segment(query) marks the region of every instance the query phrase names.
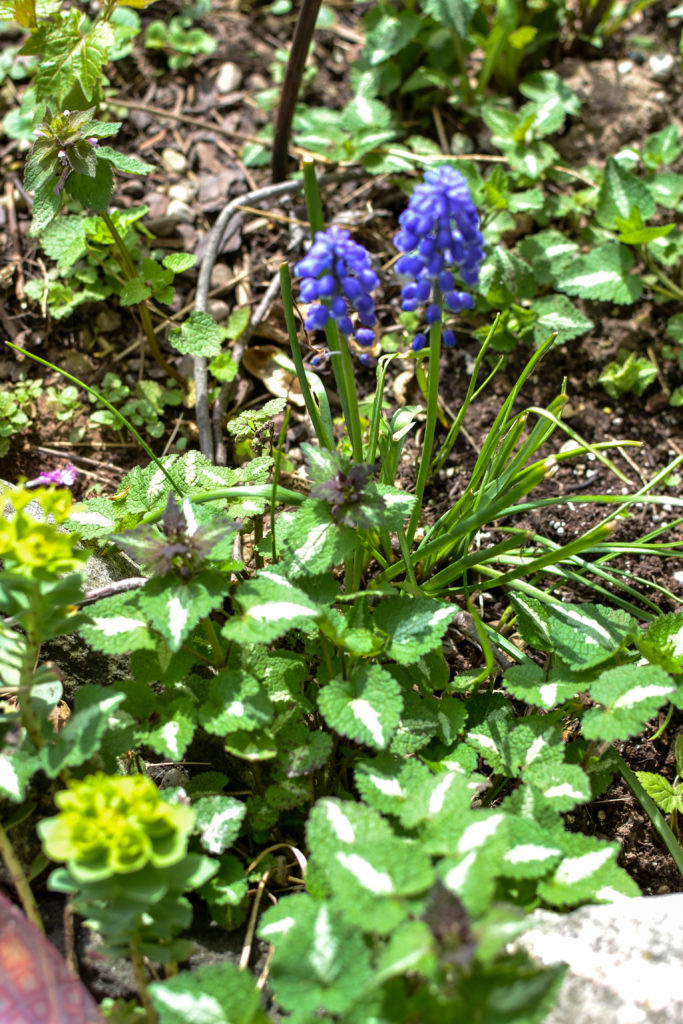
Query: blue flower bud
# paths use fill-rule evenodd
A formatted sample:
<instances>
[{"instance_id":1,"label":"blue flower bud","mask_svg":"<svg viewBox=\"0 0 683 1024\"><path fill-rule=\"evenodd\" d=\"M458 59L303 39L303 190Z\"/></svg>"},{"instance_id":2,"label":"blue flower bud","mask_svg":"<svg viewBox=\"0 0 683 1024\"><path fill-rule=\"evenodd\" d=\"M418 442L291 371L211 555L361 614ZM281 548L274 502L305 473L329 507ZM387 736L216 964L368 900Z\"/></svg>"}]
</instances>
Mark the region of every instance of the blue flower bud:
<instances>
[{"instance_id":1,"label":"blue flower bud","mask_svg":"<svg viewBox=\"0 0 683 1024\"><path fill-rule=\"evenodd\" d=\"M373 298L370 293L379 283L378 276L372 268L370 255L365 248L352 240L348 231L334 226L325 231L317 233L308 253L295 267L295 274L301 278L300 294L303 301L316 303L307 313L305 325L308 330L324 328L331 316L342 334L351 335L354 330L349 313L355 311L366 328L372 327L376 321Z\"/></svg>"},{"instance_id":2,"label":"blue flower bud","mask_svg":"<svg viewBox=\"0 0 683 1024\"><path fill-rule=\"evenodd\" d=\"M478 283L480 266L484 257L484 241L479 228L479 218L464 177L452 167L445 165L427 171L423 182L416 186L406 209L399 218L400 229L394 237L394 243L401 253L396 263L396 272L411 279L403 285L401 308L407 312L413 312L420 306L426 306L425 317L428 324L436 323L443 317L444 307L454 313L473 308L475 299L468 293L456 291L456 273L465 285L473 286ZM412 343L413 351L420 351L427 343L424 334L418 333ZM455 335L450 331L442 337L449 348L455 343Z\"/></svg>"}]
</instances>

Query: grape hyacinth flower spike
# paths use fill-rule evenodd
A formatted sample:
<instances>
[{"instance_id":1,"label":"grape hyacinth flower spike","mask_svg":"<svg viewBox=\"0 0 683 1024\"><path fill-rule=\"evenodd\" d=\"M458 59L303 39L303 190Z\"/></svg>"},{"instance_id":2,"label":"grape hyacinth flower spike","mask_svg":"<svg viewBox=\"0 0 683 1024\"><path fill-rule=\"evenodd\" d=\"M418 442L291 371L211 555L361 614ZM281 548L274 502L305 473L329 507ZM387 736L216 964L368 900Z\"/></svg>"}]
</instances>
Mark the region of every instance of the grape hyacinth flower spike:
<instances>
[{"instance_id":1,"label":"grape hyacinth flower spike","mask_svg":"<svg viewBox=\"0 0 683 1024\"><path fill-rule=\"evenodd\" d=\"M402 287L402 310L411 312L425 306L425 319L428 325L442 321L447 314L473 308L474 300L469 292L457 289L456 274L464 286L474 286L478 282L480 266L484 257L484 241L479 228L479 217L463 175L448 164L426 171L424 182L416 186L406 209L399 218L400 230L394 237L394 243L402 254L396 264L396 272L410 279ZM419 332L412 341L412 349L418 351L427 345L426 333ZM445 346L454 347L456 337L450 328L444 328L442 338Z\"/></svg>"},{"instance_id":2,"label":"grape hyacinth flower spike","mask_svg":"<svg viewBox=\"0 0 683 1024\"><path fill-rule=\"evenodd\" d=\"M374 327L376 316L371 293L380 281L372 267L370 255L364 247L352 240L347 230L334 226L317 234L306 256L294 268L295 274L301 278L300 295L303 302L312 303L305 318L305 329L310 330L324 330L330 322L335 323L340 333L347 337L353 335L360 346L368 347L374 343ZM350 312L355 312L362 326L354 328Z\"/></svg>"}]
</instances>

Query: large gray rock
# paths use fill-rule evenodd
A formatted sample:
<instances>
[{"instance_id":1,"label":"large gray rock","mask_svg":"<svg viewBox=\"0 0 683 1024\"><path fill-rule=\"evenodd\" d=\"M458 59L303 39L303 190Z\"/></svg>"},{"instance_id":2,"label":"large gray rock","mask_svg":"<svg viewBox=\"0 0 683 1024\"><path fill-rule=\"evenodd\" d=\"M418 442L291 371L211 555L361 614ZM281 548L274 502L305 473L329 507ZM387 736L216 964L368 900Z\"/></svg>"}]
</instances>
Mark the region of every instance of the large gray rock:
<instances>
[{"instance_id":1,"label":"large gray rock","mask_svg":"<svg viewBox=\"0 0 683 1024\"><path fill-rule=\"evenodd\" d=\"M569 967L556 1005L544 1024L681 1024L683 1020L683 973L680 966L683 953L683 893L658 896L626 899L607 905L587 906L566 915L557 915L543 911L534 913L534 925L516 942L535 959L547 965L565 961Z\"/></svg>"}]
</instances>

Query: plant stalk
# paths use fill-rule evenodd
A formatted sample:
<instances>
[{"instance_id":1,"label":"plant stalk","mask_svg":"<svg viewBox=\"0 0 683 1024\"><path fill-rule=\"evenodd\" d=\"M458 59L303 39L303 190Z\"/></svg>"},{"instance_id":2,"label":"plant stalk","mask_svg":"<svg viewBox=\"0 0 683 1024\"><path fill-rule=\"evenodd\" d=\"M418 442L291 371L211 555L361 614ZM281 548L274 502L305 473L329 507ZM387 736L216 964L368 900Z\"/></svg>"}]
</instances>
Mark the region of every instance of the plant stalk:
<instances>
[{"instance_id":1,"label":"plant stalk","mask_svg":"<svg viewBox=\"0 0 683 1024\"><path fill-rule=\"evenodd\" d=\"M187 381L177 370L168 363L160 349L155 334L150 312L145 302L137 304L141 322L150 351L157 364L185 390L187 390ZM119 258L122 270L127 280L137 277L137 273L125 243L118 232L109 214L105 210L101 216L112 236Z\"/></svg>"},{"instance_id":2,"label":"plant stalk","mask_svg":"<svg viewBox=\"0 0 683 1024\"><path fill-rule=\"evenodd\" d=\"M41 933L45 934L44 926L28 880L7 833L0 823L0 856L12 880L26 917L38 928Z\"/></svg>"},{"instance_id":3,"label":"plant stalk","mask_svg":"<svg viewBox=\"0 0 683 1024\"><path fill-rule=\"evenodd\" d=\"M441 349L442 323L438 320L430 326L429 345L426 422L422 450L419 463L415 491L416 501L412 511L407 531L407 540L408 548L412 544L422 511L424 493L430 468L436 428L439 394L439 369ZM436 295L434 301L438 304L440 296Z\"/></svg>"}]
</instances>

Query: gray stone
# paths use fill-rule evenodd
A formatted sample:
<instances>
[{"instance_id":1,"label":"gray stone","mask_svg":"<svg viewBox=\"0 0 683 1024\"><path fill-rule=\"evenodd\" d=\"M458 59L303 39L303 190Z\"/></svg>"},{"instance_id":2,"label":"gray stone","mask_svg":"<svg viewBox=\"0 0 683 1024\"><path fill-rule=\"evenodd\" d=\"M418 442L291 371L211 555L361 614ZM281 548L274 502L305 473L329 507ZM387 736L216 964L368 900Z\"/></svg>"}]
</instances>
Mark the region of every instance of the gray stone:
<instances>
[{"instance_id":1,"label":"gray stone","mask_svg":"<svg viewBox=\"0 0 683 1024\"><path fill-rule=\"evenodd\" d=\"M658 82L664 83L669 81L673 74L676 66L676 61L673 55L668 54L656 54L651 56L648 60L648 66L650 77Z\"/></svg>"},{"instance_id":2,"label":"gray stone","mask_svg":"<svg viewBox=\"0 0 683 1024\"><path fill-rule=\"evenodd\" d=\"M221 323L226 322L230 314L230 306L222 300L218 299L213 299L208 301L208 312L217 323Z\"/></svg>"},{"instance_id":3,"label":"gray stone","mask_svg":"<svg viewBox=\"0 0 683 1024\"><path fill-rule=\"evenodd\" d=\"M561 988L557 1004L546 1019L544 1024L679 1024L683 1019L683 986L681 982L681 957L683 953L683 893L619 900L615 903L583 907L564 916L538 910L533 916L534 924L515 944L546 965L564 962L570 967Z\"/></svg>"},{"instance_id":4,"label":"gray stone","mask_svg":"<svg viewBox=\"0 0 683 1024\"><path fill-rule=\"evenodd\" d=\"M188 165L186 157L181 153L170 148L167 148L162 151L161 158L161 162L162 166L167 173L181 175L186 173Z\"/></svg>"},{"instance_id":5,"label":"gray stone","mask_svg":"<svg viewBox=\"0 0 683 1024\"><path fill-rule=\"evenodd\" d=\"M231 62L227 62L222 64L218 71L215 82L217 92L221 94L226 94L238 90L242 81L242 71L237 65Z\"/></svg>"},{"instance_id":6,"label":"gray stone","mask_svg":"<svg viewBox=\"0 0 683 1024\"><path fill-rule=\"evenodd\" d=\"M194 224L196 214L188 204L178 199L171 199L167 212L167 217L178 223Z\"/></svg>"},{"instance_id":7,"label":"gray stone","mask_svg":"<svg viewBox=\"0 0 683 1024\"><path fill-rule=\"evenodd\" d=\"M168 190L169 197L173 200L178 200L185 204L191 203L196 197L198 192L199 186L197 182L187 179L176 184L170 186Z\"/></svg>"}]
</instances>

